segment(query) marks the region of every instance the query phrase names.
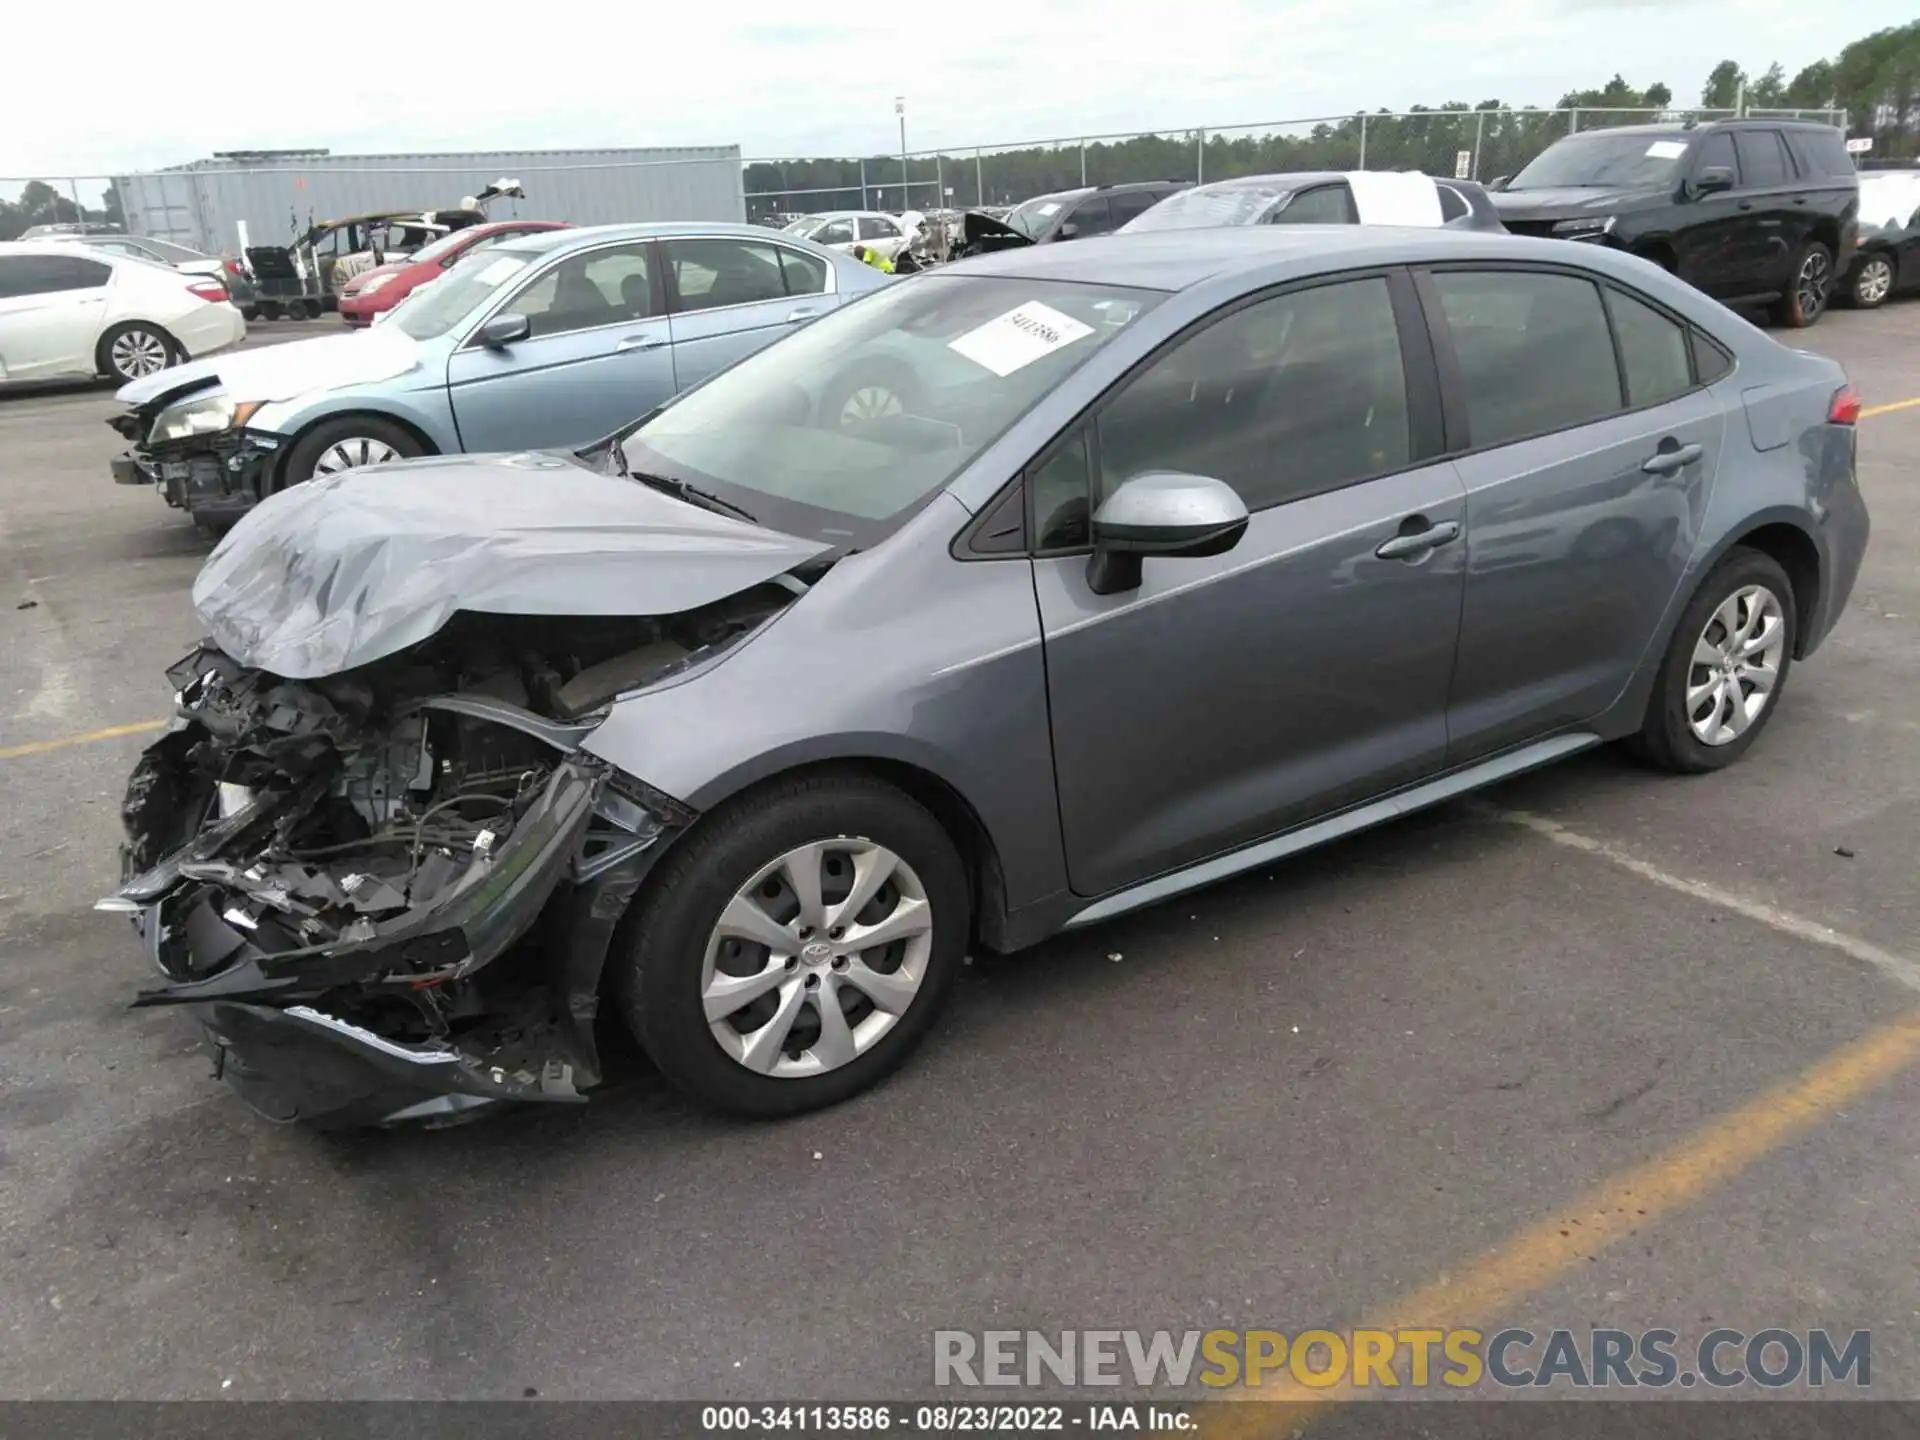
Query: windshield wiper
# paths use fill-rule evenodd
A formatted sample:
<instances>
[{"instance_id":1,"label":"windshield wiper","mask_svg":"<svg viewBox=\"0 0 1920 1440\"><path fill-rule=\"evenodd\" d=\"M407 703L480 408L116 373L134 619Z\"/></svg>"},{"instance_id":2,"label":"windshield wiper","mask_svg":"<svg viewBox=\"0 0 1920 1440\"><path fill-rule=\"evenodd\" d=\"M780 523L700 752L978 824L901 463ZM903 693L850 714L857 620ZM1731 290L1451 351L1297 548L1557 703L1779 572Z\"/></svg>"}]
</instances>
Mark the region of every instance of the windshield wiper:
<instances>
[{"instance_id":1,"label":"windshield wiper","mask_svg":"<svg viewBox=\"0 0 1920 1440\"><path fill-rule=\"evenodd\" d=\"M658 490L715 512L728 514L752 524L758 524L757 517L741 507L710 492L694 486L687 482L669 477L634 471L627 469L626 473L629 477Z\"/></svg>"}]
</instances>

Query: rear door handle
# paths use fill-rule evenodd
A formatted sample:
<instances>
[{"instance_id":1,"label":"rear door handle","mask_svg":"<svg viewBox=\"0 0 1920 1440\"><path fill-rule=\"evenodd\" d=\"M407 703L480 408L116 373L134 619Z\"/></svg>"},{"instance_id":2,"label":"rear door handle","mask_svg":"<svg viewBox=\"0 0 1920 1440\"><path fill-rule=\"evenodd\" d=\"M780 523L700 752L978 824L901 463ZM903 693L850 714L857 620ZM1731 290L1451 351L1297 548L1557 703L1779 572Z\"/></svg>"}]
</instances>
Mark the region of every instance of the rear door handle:
<instances>
[{"instance_id":1,"label":"rear door handle","mask_svg":"<svg viewBox=\"0 0 1920 1440\"><path fill-rule=\"evenodd\" d=\"M668 343L664 336L643 334L625 337L616 343L615 353L652 350L660 348Z\"/></svg>"},{"instance_id":2,"label":"rear door handle","mask_svg":"<svg viewBox=\"0 0 1920 1440\"><path fill-rule=\"evenodd\" d=\"M1700 460L1704 453L1703 447L1696 443L1670 449L1662 448L1644 462L1641 468L1646 474L1671 475Z\"/></svg>"},{"instance_id":3,"label":"rear door handle","mask_svg":"<svg viewBox=\"0 0 1920 1440\"><path fill-rule=\"evenodd\" d=\"M815 318L821 313L817 308L804 307L794 310L786 316L786 323L792 324Z\"/></svg>"},{"instance_id":4,"label":"rear door handle","mask_svg":"<svg viewBox=\"0 0 1920 1440\"><path fill-rule=\"evenodd\" d=\"M1443 521L1418 531L1399 535L1381 544L1374 552L1379 559L1415 559L1457 538L1460 533L1460 525L1454 521Z\"/></svg>"}]
</instances>

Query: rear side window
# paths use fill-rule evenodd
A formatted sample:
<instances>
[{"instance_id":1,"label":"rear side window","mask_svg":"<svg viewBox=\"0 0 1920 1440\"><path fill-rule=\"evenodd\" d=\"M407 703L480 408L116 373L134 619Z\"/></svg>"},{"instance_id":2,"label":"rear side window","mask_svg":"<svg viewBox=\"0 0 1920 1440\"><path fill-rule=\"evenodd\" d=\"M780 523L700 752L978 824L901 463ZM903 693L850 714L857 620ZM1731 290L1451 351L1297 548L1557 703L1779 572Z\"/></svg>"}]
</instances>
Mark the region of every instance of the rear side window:
<instances>
[{"instance_id":1,"label":"rear side window","mask_svg":"<svg viewBox=\"0 0 1920 1440\"><path fill-rule=\"evenodd\" d=\"M1271 224L1350 224L1358 222L1349 191L1344 183L1314 187L1300 192L1283 208L1272 216Z\"/></svg>"},{"instance_id":2,"label":"rear side window","mask_svg":"<svg viewBox=\"0 0 1920 1440\"><path fill-rule=\"evenodd\" d=\"M1581 278L1544 272L1436 272L1432 278L1462 372L1471 444L1478 449L1590 423L1622 410L1622 392L1607 315L1597 285Z\"/></svg>"},{"instance_id":3,"label":"rear side window","mask_svg":"<svg viewBox=\"0 0 1920 1440\"><path fill-rule=\"evenodd\" d=\"M24 255L9 257L0 262L5 267L0 279L0 295L15 297L99 288L107 284L112 274L111 266L99 261L78 256L54 255Z\"/></svg>"},{"instance_id":4,"label":"rear side window","mask_svg":"<svg viewBox=\"0 0 1920 1440\"><path fill-rule=\"evenodd\" d=\"M828 266L825 260L816 256L781 247L776 247L788 295L804 295L824 293L827 288Z\"/></svg>"},{"instance_id":5,"label":"rear side window","mask_svg":"<svg viewBox=\"0 0 1920 1440\"><path fill-rule=\"evenodd\" d=\"M1844 139L1838 131L1831 128L1814 129L1790 129L1782 132L1803 176L1811 178L1846 178L1856 174L1856 167L1845 149Z\"/></svg>"},{"instance_id":6,"label":"rear side window","mask_svg":"<svg viewBox=\"0 0 1920 1440\"><path fill-rule=\"evenodd\" d=\"M878 239L897 238L900 232L891 222L879 217L858 217L858 234L861 239Z\"/></svg>"},{"instance_id":7,"label":"rear side window","mask_svg":"<svg viewBox=\"0 0 1920 1440\"><path fill-rule=\"evenodd\" d=\"M1789 178L1788 161L1778 133L1773 131L1740 131L1733 134L1743 186L1756 188L1781 185Z\"/></svg>"},{"instance_id":8,"label":"rear side window","mask_svg":"<svg viewBox=\"0 0 1920 1440\"><path fill-rule=\"evenodd\" d=\"M1733 358L1715 342L1697 330L1690 333L1695 370L1699 383L1704 385L1713 383L1725 377L1733 368Z\"/></svg>"},{"instance_id":9,"label":"rear side window","mask_svg":"<svg viewBox=\"0 0 1920 1440\"><path fill-rule=\"evenodd\" d=\"M1686 393L1693 385L1686 328L1652 307L1617 290L1607 290L1606 299L1618 343L1629 407L1655 405Z\"/></svg>"},{"instance_id":10,"label":"rear side window","mask_svg":"<svg viewBox=\"0 0 1920 1440\"><path fill-rule=\"evenodd\" d=\"M1437 187L1444 223L1468 217L1472 212L1469 204L1460 192L1448 186L1442 185Z\"/></svg>"}]
</instances>

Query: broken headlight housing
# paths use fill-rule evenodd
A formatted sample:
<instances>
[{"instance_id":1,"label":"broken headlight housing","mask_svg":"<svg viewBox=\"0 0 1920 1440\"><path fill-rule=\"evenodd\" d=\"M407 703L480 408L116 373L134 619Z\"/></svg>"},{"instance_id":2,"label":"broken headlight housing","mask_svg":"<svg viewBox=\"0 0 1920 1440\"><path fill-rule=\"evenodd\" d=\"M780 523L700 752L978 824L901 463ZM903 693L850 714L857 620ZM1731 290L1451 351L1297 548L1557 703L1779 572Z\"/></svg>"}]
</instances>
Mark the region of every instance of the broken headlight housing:
<instances>
[{"instance_id":1,"label":"broken headlight housing","mask_svg":"<svg viewBox=\"0 0 1920 1440\"><path fill-rule=\"evenodd\" d=\"M236 403L228 395L217 393L190 397L163 410L156 418L146 439L149 445L178 442L202 435L219 433L242 426L263 402Z\"/></svg>"}]
</instances>

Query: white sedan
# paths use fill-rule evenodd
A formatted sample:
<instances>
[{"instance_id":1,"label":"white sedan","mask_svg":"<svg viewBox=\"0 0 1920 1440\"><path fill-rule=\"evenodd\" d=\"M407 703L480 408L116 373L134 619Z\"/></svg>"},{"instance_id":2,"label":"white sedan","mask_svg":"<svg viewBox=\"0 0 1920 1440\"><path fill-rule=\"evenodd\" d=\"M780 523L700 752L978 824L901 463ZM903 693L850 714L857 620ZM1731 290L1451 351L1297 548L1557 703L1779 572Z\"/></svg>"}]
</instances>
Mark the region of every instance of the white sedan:
<instances>
[{"instance_id":1,"label":"white sedan","mask_svg":"<svg viewBox=\"0 0 1920 1440\"><path fill-rule=\"evenodd\" d=\"M784 227L785 231L846 253L852 253L856 244L862 245L890 260L910 245L918 232L921 218L917 211L898 216L869 211L839 211L801 217Z\"/></svg>"},{"instance_id":2,"label":"white sedan","mask_svg":"<svg viewBox=\"0 0 1920 1440\"><path fill-rule=\"evenodd\" d=\"M57 242L0 242L0 384L105 375L121 381L139 379L186 360L202 357L238 343L246 334L246 324L221 282L140 260Z\"/></svg>"}]
</instances>

